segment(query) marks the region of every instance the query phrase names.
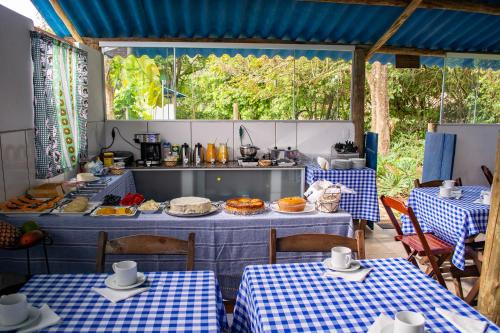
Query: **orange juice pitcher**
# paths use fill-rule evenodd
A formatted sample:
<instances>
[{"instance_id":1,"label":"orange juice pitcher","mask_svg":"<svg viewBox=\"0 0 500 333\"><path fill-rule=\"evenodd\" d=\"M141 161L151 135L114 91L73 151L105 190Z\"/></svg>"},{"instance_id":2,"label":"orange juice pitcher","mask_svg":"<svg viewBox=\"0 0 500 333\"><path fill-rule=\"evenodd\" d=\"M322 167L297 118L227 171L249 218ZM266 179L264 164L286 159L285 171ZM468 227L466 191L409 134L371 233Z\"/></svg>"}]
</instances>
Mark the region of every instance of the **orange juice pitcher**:
<instances>
[{"instance_id":1,"label":"orange juice pitcher","mask_svg":"<svg viewBox=\"0 0 500 333\"><path fill-rule=\"evenodd\" d=\"M228 160L229 159L228 152L227 144L225 144L221 143L220 145L219 143L218 156L218 162L225 164Z\"/></svg>"},{"instance_id":2,"label":"orange juice pitcher","mask_svg":"<svg viewBox=\"0 0 500 333\"><path fill-rule=\"evenodd\" d=\"M211 163L213 164L216 162L217 158L217 153L216 148L214 143L209 143L207 144L206 153L206 161Z\"/></svg>"}]
</instances>

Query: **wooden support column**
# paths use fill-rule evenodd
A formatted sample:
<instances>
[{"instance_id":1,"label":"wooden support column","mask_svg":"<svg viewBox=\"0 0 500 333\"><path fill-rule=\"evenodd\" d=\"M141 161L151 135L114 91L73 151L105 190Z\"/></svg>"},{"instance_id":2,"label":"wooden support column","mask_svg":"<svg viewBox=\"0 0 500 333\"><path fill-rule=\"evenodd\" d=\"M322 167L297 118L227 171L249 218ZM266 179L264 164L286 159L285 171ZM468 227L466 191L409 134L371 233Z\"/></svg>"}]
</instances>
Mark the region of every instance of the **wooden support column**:
<instances>
[{"instance_id":1,"label":"wooden support column","mask_svg":"<svg viewBox=\"0 0 500 333\"><path fill-rule=\"evenodd\" d=\"M366 56L367 60L389 40L399 29L413 13L418 7L421 4L422 0L412 0L405 8L403 12L399 16L393 23L390 27L378 40L372 47L368 52Z\"/></svg>"},{"instance_id":2,"label":"wooden support column","mask_svg":"<svg viewBox=\"0 0 500 333\"><path fill-rule=\"evenodd\" d=\"M63 22L73 38L76 42L84 44L84 41L71 21L67 16L63 9L60 5L58 1L59 0L49 0L49 1L53 8L56 13Z\"/></svg>"},{"instance_id":3,"label":"wooden support column","mask_svg":"<svg viewBox=\"0 0 500 333\"><path fill-rule=\"evenodd\" d=\"M485 247L481 272L478 304L478 308L480 312L498 325L500 324L500 134L497 141L495 173L493 178L492 193L489 217L485 243Z\"/></svg>"},{"instance_id":4,"label":"wooden support column","mask_svg":"<svg viewBox=\"0 0 500 333\"><path fill-rule=\"evenodd\" d=\"M365 95L365 65L366 49L356 48L353 53L351 80L351 119L354 123L355 135L355 143L359 148L362 155L364 152L364 117Z\"/></svg>"}]
</instances>

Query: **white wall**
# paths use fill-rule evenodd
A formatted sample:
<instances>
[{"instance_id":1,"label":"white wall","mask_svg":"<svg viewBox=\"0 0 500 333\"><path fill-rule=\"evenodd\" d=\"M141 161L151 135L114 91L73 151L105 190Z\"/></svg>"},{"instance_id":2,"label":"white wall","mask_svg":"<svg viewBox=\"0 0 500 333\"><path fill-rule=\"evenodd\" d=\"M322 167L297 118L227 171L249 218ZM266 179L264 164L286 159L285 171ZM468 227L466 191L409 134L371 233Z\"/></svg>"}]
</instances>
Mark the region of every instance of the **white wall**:
<instances>
[{"instance_id":1,"label":"white wall","mask_svg":"<svg viewBox=\"0 0 500 333\"><path fill-rule=\"evenodd\" d=\"M35 180L35 152L34 145L33 92L30 32L33 28L33 21L0 5L0 71L0 201L22 194L30 187L47 181L48 180ZM97 50L86 49L89 53L89 114L88 133L89 155L97 154L104 139L104 121L102 67L102 56ZM61 181L73 177L73 171L49 180L48 181Z\"/></svg>"},{"instance_id":2,"label":"white wall","mask_svg":"<svg viewBox=\"0 0 500 333\"><path fill-rule=\"evenodd\" d=\"M0 118L0 131L11 131L28 129L33 128L32 100L33 101L31 54L30 39L29 31L33 29L33 22L29 19L10 10L0 5Z\"/></svg>"},{"instance_id":3,"label":"white wall","mask_svg":"<svg viewBox=\"0 0 500 333\"><path fill-rule=\"evenodd\" d=\"M488 185L480 167L482 165L486 165L493 173L495 168L495 162L497 145L500 128L500 124L494 124L490 125L484 124L445 124L438 125L437 132L456 134L457 138L454 163L453 178L461 177L465 185Z\"/></svg>"},{"instance_id":4,"label":"white wall","mask_svg":"<svg viewBox=\"0 0 500 333\"><path fill-rule=\"evenodd\" d=\"M255 145L261 148L259 156L275 146L296 148L303 153L312 156L323 155L329 157L331 146L337 142L354 139L354 124L349 121L218 121L196 120L178 120L176 121L105 121L105 128L106 146L111 143L111 131L113 127L117 127L125 139L132 141L134 133L155 132L161 133L161 138L174 144L188 143L191 147L199 141L204 147L215 140L219 143L227 141L230 152L230 159L237 158L239 154L240 139L238 134L240 125L243 124L249 131ZM140 157L140 152L129 145L117 135L112 150L125 150L134 152L136 160ZM245 135L243 144L250 143Z\"/></svg>"}]
</instances>

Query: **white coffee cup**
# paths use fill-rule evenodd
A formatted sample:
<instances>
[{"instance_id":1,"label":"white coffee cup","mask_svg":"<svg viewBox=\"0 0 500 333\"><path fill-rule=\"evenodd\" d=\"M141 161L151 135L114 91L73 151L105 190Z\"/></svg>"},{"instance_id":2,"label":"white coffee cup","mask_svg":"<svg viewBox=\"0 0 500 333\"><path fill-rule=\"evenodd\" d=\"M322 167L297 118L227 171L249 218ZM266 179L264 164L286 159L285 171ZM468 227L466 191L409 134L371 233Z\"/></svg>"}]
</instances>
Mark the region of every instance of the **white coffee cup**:
<instances>
[{"instance_id":1,"label":"white coffee cup","mask_svg":"<svg viewBox=\"0 0 500 333\"><path fill-rule=\"evenodd\" d=\"M28 318L28 306L27 299L26 295L19 293L15 294L5 295L0 297L0 324L6 326L16 325L24 321Z\"/></svg>"},{"instance_id":2,"label":"white coffee cup","mask_svg":"<svg viewBox=\"0 0 500 333\"><path fill-rule=\"evenodd\" d=\"M455 187L455 180L447 180L443 181L442 185L446 188L450 188L451 189Z\"/></svg>"},{"instance_id":3,"label":"white coffee cup","mask_svg":"<svg viewBox=\"0 0 500 333\"><path fill-rule=\"evenodd\" d=\"M442 197L450 197L452 192L452 187L448 187L442 186L439 189L439 195Z\"/></svg>"},{"instance_id":4,"label":"white coffee cup","mask_svg":"<svg viewBox=\"0 0 500 333\"><path fill-rule=\"evenodd\" d=\"M486 205L490 205L491 203L491 192L487 191L483 191L482 193L481 191L481 198L482 203Z\"/></svg>"},{"instance_id":5,"label":"white coffee cup","mask_svg":"<svg viewBox=\"0 0 500 333\"><path fill-rule=\"evenodd\" d=\"M345 269L350 267L352 259L352 252L350 248L339 246L340 247L335 247L331 249L331 263L333 268L336 268Z\"/></svg>"},{"instance_id":6,"label":"white coffee cup","mask_svg":"<svg viewBox=\"0 0 500 333\"><path fill-rule=\"evenodd\" d=\"M416 312L408 311L401 311L396 314L394 324L394 332L403 333L425 333L425 317L421 314Z\"/></svg>"},{"instance_id":7,"label":"white coffee cup","mask_svg":"<svg viewBox=\"0 0 500 333\"><path fill-rule=\"evenodd\" d=\"M128 286L136 283L137 279L137 263L134 261L120 261L122 262L113 263L112 268L116 275L116 281L118 285L123 286Z\"/></svg>"}]
</instances>

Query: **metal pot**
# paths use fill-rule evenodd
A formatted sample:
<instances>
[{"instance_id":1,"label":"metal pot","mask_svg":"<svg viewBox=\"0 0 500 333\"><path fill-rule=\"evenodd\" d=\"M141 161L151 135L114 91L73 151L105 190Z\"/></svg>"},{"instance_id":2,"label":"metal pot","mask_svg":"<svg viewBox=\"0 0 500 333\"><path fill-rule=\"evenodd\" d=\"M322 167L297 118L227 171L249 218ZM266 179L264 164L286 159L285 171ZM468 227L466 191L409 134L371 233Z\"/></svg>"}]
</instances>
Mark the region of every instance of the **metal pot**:
<instances>
[{"instance_id":1,"label":"metal pot","mask_svg":"<svg viewBox=\"0 0 500 333\"><path fill-rule=\"evenodd\" d=\"M283 148L274 147L274 148L269 149L270 154L272 160L290 160L294 161L298 159L299 158L299 154L297 149L292 149L291 147Z\"/></svg>"},{"instance_id":2,"label":"metal pot","mask_svg":"<svg viewBox=\"0 0 500 333\"><path fill-rule=\"evenodd\" d=\"M248 144L240 146L240 153L243 158L252 158L256 156L257 152L260 148L257 147L250 144Z\"/></svg>"}]
</instances>

